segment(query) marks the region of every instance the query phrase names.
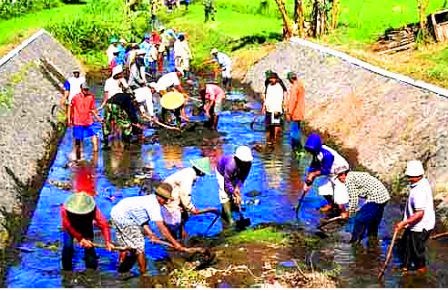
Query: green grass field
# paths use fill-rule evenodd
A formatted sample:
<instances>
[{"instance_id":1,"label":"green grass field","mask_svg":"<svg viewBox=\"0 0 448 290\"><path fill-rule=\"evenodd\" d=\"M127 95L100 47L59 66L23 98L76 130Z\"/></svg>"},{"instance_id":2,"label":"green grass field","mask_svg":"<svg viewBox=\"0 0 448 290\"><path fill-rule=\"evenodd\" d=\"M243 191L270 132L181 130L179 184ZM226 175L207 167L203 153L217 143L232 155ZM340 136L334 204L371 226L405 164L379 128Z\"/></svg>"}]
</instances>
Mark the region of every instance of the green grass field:
<instances>
[{"instance_id":1,"label":"green grass field","mask_svg":"<svg viewBox=\"0 0 448 290\"><path fill-rule=\"evenodd\" d=\"M75 17L85 5L62 5L59 7L47 10L42 10L37 12L24 15L20 17L0 21L0 55L5 54L10 47L28 36L32 33L36 31L50 23L54 22L65 21L70 18Z\"/></svg>"}]
</instances>

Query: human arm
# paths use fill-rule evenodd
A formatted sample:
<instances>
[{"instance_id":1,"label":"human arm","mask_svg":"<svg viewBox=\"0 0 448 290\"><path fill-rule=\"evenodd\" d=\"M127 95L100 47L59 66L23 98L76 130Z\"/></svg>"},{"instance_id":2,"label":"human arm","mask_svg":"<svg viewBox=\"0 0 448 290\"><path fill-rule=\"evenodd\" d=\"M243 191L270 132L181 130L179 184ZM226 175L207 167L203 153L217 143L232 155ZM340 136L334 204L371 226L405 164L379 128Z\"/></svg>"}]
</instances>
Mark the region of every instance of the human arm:
<instances>
[{"instance_id":1,"label":"human arm","mask_svg":"<svg viewBox=\"0 0 448 290\"><path fill-rule=\"evenodd\" d=\"M62 206L60 211L62 223L62 228L65 230L79 242L80 242L84 239L81 233L78 232L71 224L68 218L66 209Z\"/></svg>"},{"instance_id":2,"label":"human arm","mask_svg":"<svg viewBox=\"0 0 448 290\"><path fill-rule=\"evenodd\" d=\"M421 221L424 215L424 210L417 210L414 214L405 220L399 222L395 224L395 230L399 230L408 226L408 225L412 225L411 226Z\"/></svg>"},{"instance_id":3,"label":"human arm","mask_svg":"<svg viewBox=\"0 0 448 290\"><path fill-rule=\"evenodd\" d=\"M165 225L163 221L157 221L155 222L161 234L172 244L175 249L181 251L185 251L186 248L183 246L178 242L173 237L168 229Z\"/></svg>"},{"instance_id":4,"label":"human arm","mask_svg":"<svg viewBox=\"0 0 448 290\"><path fill-rule=\"evenodd\" d=\"M193 181L187 180L186 180L182 182L181 181L179 195L180 201L185 210L194 214L197 210L193 203L192 202L191 194L192 190L192 185Z\"/></svg>"},{"instance_id":5,"label":"human arm","mask_svg":"<svg viewBox=\"0 0 448 290\"><path fill-rule=\"evenodd\" d=\"M152 241L154 241L159 240L159 239L150 228L148 224L147 223L143 225L143 230L145 235Z\"/></svg>"},{"instance_id":6,"label":"human arm","mask_svg":"<svg viewBox=\"0 0 448 290\"><path fill-rule=\"evenodd\" d=\"M106 103L109 98L109 90L108 92L107 88L105 88L104 93L103 100L99 108L97 109L100 110L104 107Z\"/></svg>"}]
</instances>

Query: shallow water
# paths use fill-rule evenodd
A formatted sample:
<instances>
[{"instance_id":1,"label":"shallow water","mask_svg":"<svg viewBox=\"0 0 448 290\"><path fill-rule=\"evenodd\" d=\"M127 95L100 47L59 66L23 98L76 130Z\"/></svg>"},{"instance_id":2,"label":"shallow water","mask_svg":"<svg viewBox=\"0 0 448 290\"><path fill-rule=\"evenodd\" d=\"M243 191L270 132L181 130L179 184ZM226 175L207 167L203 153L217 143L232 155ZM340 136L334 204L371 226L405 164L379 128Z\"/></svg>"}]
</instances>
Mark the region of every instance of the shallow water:
<instances>
[{"instance_id":1,"label":"shallow water","mask_svg":"<svg viewBox=\"0 0 448 290\"><path fill-rule=\"evenodd\" d=\"M57 244L51 249L42 248L42 244L53 244L61 239L59 207L71 192L54 187L49 181L54 180L70 182L72 173L67 166L73 142L71 129L68 129L61 143L45 184L40 193L36 208L16 261L8 270L6 283L8 287L104 287L130 287L153 286L157 284L140 285L139 279L117 280L116 271L117 254L98 249L100 273L85 274L82 251L79 247L75 248L74 266L78 274L69 284L63 281L60 269L60 254L61 246ZM250 125L257 113L250 111L226 111L222 113L219 125L220 136L213 139L204 140L195 146L182 147L173 145L147 144L132 144L130 148L99 152L96 173L98 195L95 202L108 219L111 207L122 198L139 194L139 186L123 186L123 181L132 180L146 166L153 168L159 177L165 178L180 167L189 165L189 160L203 156L210 156L213 162L223 154L232 154L238 145L253 145L265 143L264 132L260 131L262 118L258 118L254 131ZM325 202L313 192L307 195L298 216L293 211L298 199L304 170L304 165L308 163L307 156L299 162L292 158L286 133L280 145L263 152L254 152L254 163L244 187L244 216L249 217L254 225L262 223L299 223L306 233L313 234L322 215L316 210ZM388 205L385 214L386 218L381 225L379 246L354 248L346 242L350 237L350 223L331 233L332 238L321 247L311 259L315 267L340 266L341 287L448 287L446 263L448 259L448 241L430 241L428 254L430 273L427 278L402 277L399 271L394 271L399 265L399 260L393 259L383 283L378 282L376 277L390 241L392 222L401 218L397 203ZM216 179L214 175L199 178L194 187L193 200L198 208L219 207ZM187 230L190 235L217 235L222 229L219 221L205 234L205 230L213 219L211 214L191 217L187 224ZM146 249L149 273L154 276L163 274L164 263L156 263L167 259L168 253L165 248L148 243ZM85 142L85 154L89 160L93 154L90 142ZM245 97L235 92L230 98L237 100ZM249 109L259 108L256 102L250 101ZM149 136L156 132L149 128L144 135ZM202 117L193 117L191 121L200 121ZM254 196L247 194L255 191L261 194Z\"/></svg>"}]
</instances>

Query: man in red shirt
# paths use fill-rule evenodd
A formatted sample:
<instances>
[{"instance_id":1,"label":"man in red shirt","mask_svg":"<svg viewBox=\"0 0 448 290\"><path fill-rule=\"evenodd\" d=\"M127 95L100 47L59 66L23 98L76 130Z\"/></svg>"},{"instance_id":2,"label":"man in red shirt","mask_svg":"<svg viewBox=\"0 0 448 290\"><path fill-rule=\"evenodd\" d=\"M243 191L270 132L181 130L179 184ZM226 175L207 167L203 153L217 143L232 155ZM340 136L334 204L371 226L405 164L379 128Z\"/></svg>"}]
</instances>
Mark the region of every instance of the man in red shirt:
<instances>
[{"instance_id":1,"label":"man in red shirt","mask_svg":"<svg viewBox=\"0 0 448 290\"><path fill-rule=\"evenodd\" d=\"M96 153L98 150L98 138L95 133L92 127L93 119L92 114L98 121L102 122L102 118L98 116L97 111L95 107L95 96L90 92L87 84L83 83L81 86L81 92L74 96L70 104L70 109L68 114L69 126L73 126L73 136L75 140L75 144L76 158L77 160L81 159L81 145L84 138L92 138L93 149Z\"/></svg>"},{"instance_id":2,"label":"man in red shirt","mask_svg":"<svg viewBox=\"0 0 448 290\"><path fill-rule=\"evenodd\" d=\"M110 228L107 221L97 207L93 198L85 193L76 193L69 196L65 202L61 207L61 214L63 233L62 266L63 270L68 271L73 271L73 260L74 250L73 239L77 240L80 246L84 248L84 257L86 268L96 270L98 266L97 258L93 242L94 235L93 228L93 221L95 221L97 226L100 228L106 244L106 249L111 251L113 247L111 240Z\"/></svg>"}]
</instances>

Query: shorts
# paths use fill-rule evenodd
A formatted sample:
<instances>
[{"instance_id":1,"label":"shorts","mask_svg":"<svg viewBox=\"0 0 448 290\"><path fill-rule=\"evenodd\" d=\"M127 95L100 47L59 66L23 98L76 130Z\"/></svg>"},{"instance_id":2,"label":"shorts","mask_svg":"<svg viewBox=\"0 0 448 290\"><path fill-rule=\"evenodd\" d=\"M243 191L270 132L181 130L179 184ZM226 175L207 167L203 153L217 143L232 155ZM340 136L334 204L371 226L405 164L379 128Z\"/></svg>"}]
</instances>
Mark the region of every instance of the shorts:
<instances>
[{"instance_id":1,"label":"shorts","mask_svg":"<svg viewBox=\"0 0 448 290\"><path fill-rule=\"evenodd\" d=\"M84 126L76 126L76 124L73 128L73 136L75 140L83 140L83 139L92 137L96 135L92 125Z\"/></svg>"},{"instance_id":2,"label":"shorts","mask_svg":"<svg viewBox=\"0 0 448 290\"><path fill-rule=\"evenodd\" d=\"M266 127L273 126L282 126L283 122L282 116L284 115L280 113L275 113L274 117L272 112L266 112L265 119L265 123Z\"/></svg>"},{"instance_id":3,"label":"shorts","mask_svg":"<svg viewBox=\"0 0 448 290\"><path fill-rule=\"evenodd\" d=\"M134 249L139 253L145 253L145 241L142 228L137 225L125 225L121 223L119 218L115 220L112 216L111 220L111 224L115 227L116 231L116 236L117 242L120 246L124 246L129 248Z\"/></svg>"}]
</instances>

